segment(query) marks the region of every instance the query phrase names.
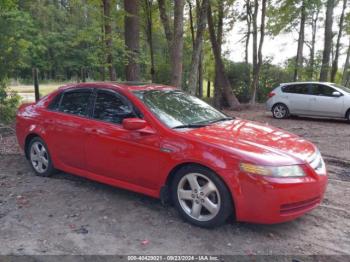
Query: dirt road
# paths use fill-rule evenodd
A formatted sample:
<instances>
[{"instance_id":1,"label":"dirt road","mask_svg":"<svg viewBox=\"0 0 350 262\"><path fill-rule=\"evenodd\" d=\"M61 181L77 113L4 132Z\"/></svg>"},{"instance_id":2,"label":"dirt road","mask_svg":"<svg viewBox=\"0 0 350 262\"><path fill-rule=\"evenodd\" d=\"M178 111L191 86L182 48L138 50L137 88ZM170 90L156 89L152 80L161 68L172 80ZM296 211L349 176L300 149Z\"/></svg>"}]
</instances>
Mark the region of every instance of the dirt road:
<instances>
[{"instance_id":1,"label":"dirt road","mask_svg":"<svg viewBox=\"0 0 350 262\"><path fill-rule=\"evenodd\" d=\"M43 178L35 176L23 156L18 153L13 136L9 132L0 138L0 254L241 254L245 255L262 254L290 254L294 255L313 254L350 254L350 125L342 121L296 118L285 120L275 120L262 110L258 111L251 110L232 114L246 118L269 123L298 134L316 143L325 157L330 172L329 184L323 204L319 208L292 222L276 225L261 225L231 222L217 229L207 230L192 226L182 221L173 207L163 207L159 201L144 196L86 180L67 174L60 173L51 178Z\"/></svg>"}]
</instances>

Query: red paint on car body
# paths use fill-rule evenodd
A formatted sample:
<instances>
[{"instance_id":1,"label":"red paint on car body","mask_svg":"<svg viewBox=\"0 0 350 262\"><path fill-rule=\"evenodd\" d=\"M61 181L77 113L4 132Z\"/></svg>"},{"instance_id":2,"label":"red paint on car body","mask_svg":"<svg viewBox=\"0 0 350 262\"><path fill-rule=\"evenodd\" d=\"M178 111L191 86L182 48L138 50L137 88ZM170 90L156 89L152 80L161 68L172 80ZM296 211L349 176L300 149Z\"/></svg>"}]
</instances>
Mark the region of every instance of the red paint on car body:
<instances>
[{"instance_id":1,"label":"red paint on car body","mask_svg":"<svg viewBox=\"0 0 350 262\"><path fill-rule=\"evenodd\" d=\"M17 138L21 148L25 149L27 139L34 135L39 136L46 142L54 165L57 169L111 185L127 189L154 197L160 197L161 189L167 182L173 170L184 164L193 163L202 165L212 170L224 181L231 193L237 220L260 223L276 223L291 220L316 207L323 198L327 182L327 174L318 175L306 160L318 150L313 144L298 136L264 124L238 119L217 123L197 129L169 129L131 92L137 90L172 90L172 87L153 84L138 86L110 83L83 83L62 87L33 104L21 105L17 115ZM58 93L75 88L94 88L111 89L126 97L143 114L143 120L129 119L120 125L50 110L47 107ZM295 178L282 178L261 176L242 172L239 165L243 162L271 166L300 165L307 176Z\"/></svg>"}]
</instances>

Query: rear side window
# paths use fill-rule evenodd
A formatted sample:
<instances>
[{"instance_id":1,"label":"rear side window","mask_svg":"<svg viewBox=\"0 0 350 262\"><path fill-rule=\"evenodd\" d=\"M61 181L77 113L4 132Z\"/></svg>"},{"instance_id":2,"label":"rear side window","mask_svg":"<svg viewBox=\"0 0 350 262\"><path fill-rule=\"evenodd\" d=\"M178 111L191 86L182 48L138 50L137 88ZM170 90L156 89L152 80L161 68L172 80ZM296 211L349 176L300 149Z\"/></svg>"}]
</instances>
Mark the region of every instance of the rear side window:
<instances>
[{"instance_id":1,"label":"rear side window","mask_svg":"<svg viewBox=\"0 0 350 262\"><path fill-rule=\"evenodd\" d=\"M57 111L59 109L59 105L62 94L63 93L60 93L56 95L52 100L48 107L48 109L55 111Z\"/></svg>"},{"instance_id":2,"label":"rear side window","mask_svg":"<svg viewBox=\"0 0 350 262\"><path fill-rule=\"evenodd\" d=\"M92 93L90 90L80 90L78 91L71 91L64 93L59 107L59 111L70 114L72 114L80 116L87 116L89 107L90 97Z\"/></svg>"},{"instance_id":3,"label":"rear side window","mask_svg":"<svg viewBox=\"0 0 350 262\"><path fill-rule=\"evenodd\" d=\"M127 99L113 92L107 91L99 91L98 90L93 114L93 118L104 121L114 123L120 124L124 118L132 117L136 117L133 111L132 105L128 101Z\"/></svg>"},{"instance_id":4,"label":"rear side window","mask_svg":"<svg viewBox=\"0 0 350 262\"><path fill-rule=\"evenodd\" d=\"M286 93L303 94L309 94L309 89L308 85L302 84L298 85L288 85L282 88L282 91Z\"/></svg>"},{"instance_id":5,"label":"rear side window","mask_svg":"<svg viewBox=\"0 0 350 262\"><path fill-rule=\"evenodd\" d=\"M334 96L332 95L336 90L330 87L325 85L315 84L316 85L312 85L312 93L313 95L324 96Z\"/></svg>"}]
</instances>

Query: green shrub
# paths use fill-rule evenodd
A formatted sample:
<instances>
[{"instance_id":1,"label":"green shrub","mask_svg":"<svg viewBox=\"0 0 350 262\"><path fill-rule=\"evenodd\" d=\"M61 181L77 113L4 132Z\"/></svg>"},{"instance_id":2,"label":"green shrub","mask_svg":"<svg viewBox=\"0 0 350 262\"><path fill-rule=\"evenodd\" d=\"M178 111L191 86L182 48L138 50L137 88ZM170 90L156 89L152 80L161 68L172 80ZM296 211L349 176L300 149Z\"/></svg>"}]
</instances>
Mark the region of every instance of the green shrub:
<instances>
[{"instance_id":1,"label":"green shrub","mask_svg":"<svg viewBox=\"0 0 350 262\"><path fill-rule=\"evenodd\" d=\"M7 124L13 121L14 121L16 113L20 100L20 99L19 95L15 92L8 92L8 91L4 82L3 82L1 83L0 84L0 123L2 123Z\"/></svg>"}]
</instances>

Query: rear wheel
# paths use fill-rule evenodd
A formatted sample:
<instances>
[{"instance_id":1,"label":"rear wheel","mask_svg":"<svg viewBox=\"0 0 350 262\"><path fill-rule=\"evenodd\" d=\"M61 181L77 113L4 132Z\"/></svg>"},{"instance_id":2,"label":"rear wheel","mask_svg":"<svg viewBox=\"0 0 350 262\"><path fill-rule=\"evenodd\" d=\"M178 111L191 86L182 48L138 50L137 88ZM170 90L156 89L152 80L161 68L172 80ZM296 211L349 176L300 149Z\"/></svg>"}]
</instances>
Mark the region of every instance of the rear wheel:
<instances>
[{"instance_id":1,"label":"rear wheel","mask_svg":"<svg viewBox=\"0 0 350 262\"><path fill-rule=\"evenodd\" d=\"M172 185L172 194L173 202L184 219L195 225L208 228L218 226L224 223L232 212L232 206L231 195L225 184L219 179L215 173L203 167L194 165L182 168L178 171Z\"/></svg>"},{"instance_id":2,"label":"rear wheel","mask_svg":"<svg viewBox=\"0 0 350 262\"><path fill-rule=\"evenodd\" d=\"M277 104L273 106L272 111L273 117L277 119L283 119L288 117L289 115L289 111L287 106L283 104Z\"/></svg>"},{"instance_id":3,"label":"rear wheel","mask_svg":"<svg viewBox=\"0 0 350 262\"><path fill-rule=\"evenodd\" d=\"M45 143L41 138L37 137L36 137L31 140L31 141L28 148L29 158L30 163L33 169L37 175L46 177L51 175L53 174L55 170L52 164L51 158L47 147Z\"/></svg>"},{"instance_id":4,"label":"rear wheel","mask_svg":"<svg viewBox=\"0 0 350 262\"><path fill-rule=\"evenodd\" d=\"M350 109L347 111L346 118L349 124L350 122Z\"/></svg>"}]
</instances>

